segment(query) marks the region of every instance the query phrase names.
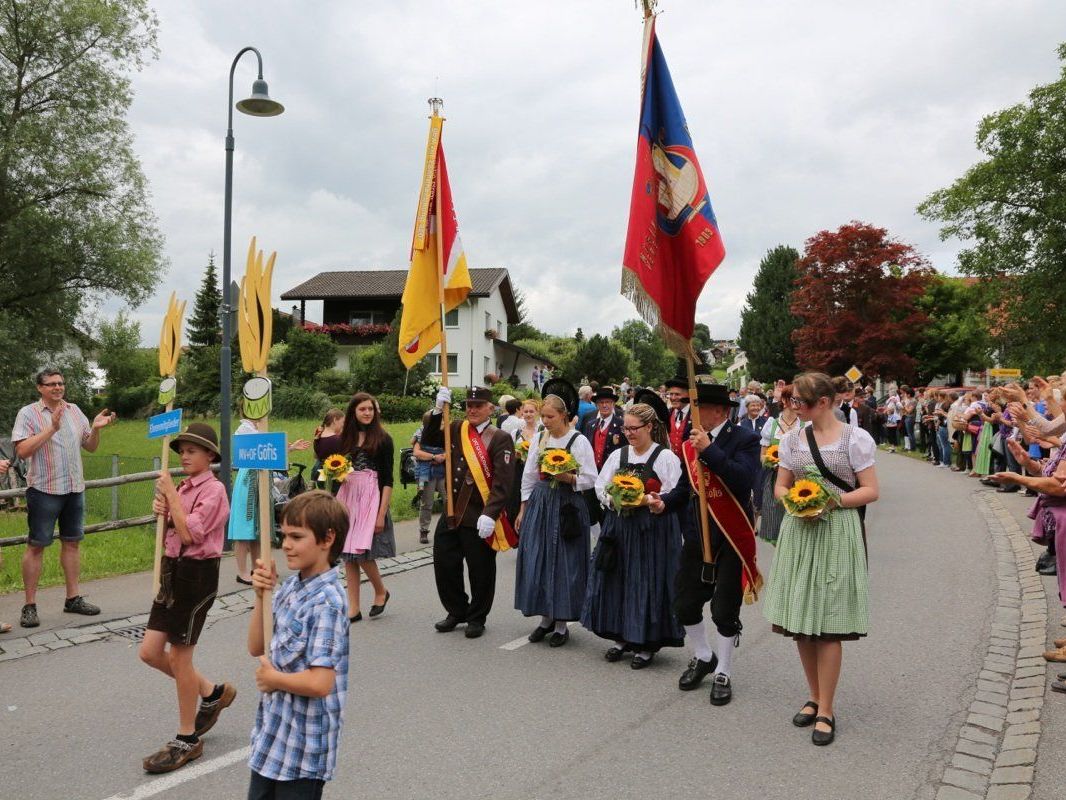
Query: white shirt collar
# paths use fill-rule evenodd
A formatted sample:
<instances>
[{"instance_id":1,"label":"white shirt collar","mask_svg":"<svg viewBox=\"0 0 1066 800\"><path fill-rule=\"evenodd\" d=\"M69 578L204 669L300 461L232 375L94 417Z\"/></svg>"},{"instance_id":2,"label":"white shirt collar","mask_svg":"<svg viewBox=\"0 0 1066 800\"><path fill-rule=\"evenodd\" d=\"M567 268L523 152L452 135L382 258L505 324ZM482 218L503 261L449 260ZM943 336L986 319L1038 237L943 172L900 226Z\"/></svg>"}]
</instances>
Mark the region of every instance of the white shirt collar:
<instances>
[{"instance_id":1,"label":"white shirt collar","mask_svg":"<svg viewBox=\"0 0 1066 800\"><path fill-rule=\"evenodd\" d=\"M476 429L479 434L483 434L486 428L491 424L491 420L487 420L477 427L476 425Z\"/></svg>"},{"instance_id":2,"label":"white shirt collar","mask_svg":"<svg viewBox=\"0 0 1066 800\"><path fill-rule=\"evenodd\" d=\"M709 432L709 436L713 439L717 438L721 431L729 421L728 418L721 423Z\"/></svg>"}]
</instances>

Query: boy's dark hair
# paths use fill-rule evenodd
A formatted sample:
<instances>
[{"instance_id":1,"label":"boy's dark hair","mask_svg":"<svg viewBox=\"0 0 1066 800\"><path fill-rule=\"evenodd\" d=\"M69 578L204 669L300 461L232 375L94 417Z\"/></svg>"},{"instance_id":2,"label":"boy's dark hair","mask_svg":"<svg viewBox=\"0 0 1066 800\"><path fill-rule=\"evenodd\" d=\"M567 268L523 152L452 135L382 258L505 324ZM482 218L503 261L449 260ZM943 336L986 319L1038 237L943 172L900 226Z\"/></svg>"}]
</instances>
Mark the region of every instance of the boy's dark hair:
<instances>
[{"instance_id":1,"label":"boy's dark hair","mask_svg":"<svg viewBox=\"0 0 1066 800\"><path fill-rule=\"evenodd\" d=\"M522 401L513 398L505 403L505 411L510 415L517 414L521 407Z\"/></svg>"},{"instance_id":2,"label":"boy's dark hair","mask_svg":"<svg viewBox=\"0 0 1066 800\"><path fill-rule=\"evenodd\" d=\"M832 379L835 390L837 394L844 394L853 389L853 385L850 380L843 376L837 376Z\"/></svg>"},{"instance_id":3,"label":"boy's dark hair","mask_svg":"<svg viewBox=\"0 0 1066 800\"><path fill-rule=\"evenodd\" d=\"M334 531L334 539L329 552L329 563L331 567L337 564L348 532L349 518L346 507L329 493L322 490L314 490L298 495L284 506L281 513L281 523L310 529L318 543L325 541L330 531Z\"/></svg>"}]
</instances>

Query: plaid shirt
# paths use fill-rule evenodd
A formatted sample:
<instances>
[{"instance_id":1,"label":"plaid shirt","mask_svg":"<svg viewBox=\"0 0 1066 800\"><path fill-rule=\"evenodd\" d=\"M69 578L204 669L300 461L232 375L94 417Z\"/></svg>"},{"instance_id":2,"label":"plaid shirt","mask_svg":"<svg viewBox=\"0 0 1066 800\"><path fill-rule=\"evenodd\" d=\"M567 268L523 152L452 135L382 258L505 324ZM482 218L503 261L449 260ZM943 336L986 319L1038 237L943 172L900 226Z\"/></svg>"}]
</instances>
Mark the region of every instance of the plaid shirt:
<instances>
[{"instance_id":1,"label":"plaid shirt","mask_svg":"<svg viewBox=\"0 0 1066 800\"><path fill-rule=\"evenodd\" d=\"M67 403L59 431L43 444L28 460L27 485L41 492L54 495L84 492L85 487L80 449L92 433L91 425L77 405ZM43 402L39 401L24 407L18 412L12 433L12 442L17 443L52 428L52 412Z\"/></svg>"},{"instance_id":2,"label":"plaid shirt","mask_svg":"<svg viewBox=\"0 0 1066 800\"><path fill-rule=\"evenodd\" d=\"M330 569L303 583L298 574L288 577L275 594L273 604L275 629L270 648L270 661L280 671L293 674L314 667L327 667L336 670L336 679L330 694L323 698L312 698L279 691L262 693L251 738L250 768L263 777L283 781L302 779L331 780L335 767L347 685L349 638L346 595L335 569Z\"/></svg>"}]
</instances>

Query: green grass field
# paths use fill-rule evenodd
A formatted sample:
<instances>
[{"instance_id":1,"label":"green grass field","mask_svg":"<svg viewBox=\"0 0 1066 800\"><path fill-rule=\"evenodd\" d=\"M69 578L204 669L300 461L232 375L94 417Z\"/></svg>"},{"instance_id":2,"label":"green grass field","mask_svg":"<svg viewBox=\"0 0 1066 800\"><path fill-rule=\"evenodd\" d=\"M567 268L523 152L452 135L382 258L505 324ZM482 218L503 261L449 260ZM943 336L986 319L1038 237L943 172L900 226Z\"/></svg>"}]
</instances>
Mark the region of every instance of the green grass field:
<instances>
[{"instance_id":1,"label":"green grass field","mask_svg":"<svg viewBox=\"0 0 1066 800\"><path fill-rule=\"evenodd\" d=\"M143 526L88 535L82 545L82 579L86 580L150 569L154 546L154 526ZM102 478L111 475L116 466L112 455L118 455L117 470L120 475L153 470L153 457L160 457L160 441L148 439L146 421L119 421L102 431L100 448L95 454L82 453L86 479ZM117 518L129 518L151 513L152 482L148 481L118 487L89 490L86 497L86 524L108 520L117 508ZM24 545L0 548L3 563L0 567L0 594L22 589L20 566ZM411 504L417 489L411 484L405 490L400 482L398 456L394 468L394 489L391 505L393 521L407 520L418 516ZM298 438L311 439L318 420L306 419L270 419L270 428L274 431L286 431L290 442ZM0 512L0 537L26 535L26 522L24 510ZM60 585L64 580L58 564L59 546L52 546L45 554L41 586ZM401 448L408 446L418 423L387 424L387 429L394 440L397 456ZM304 463L309 469L314 462L313 451L291 453L289 463ZM210 420L216 428L218 420Z\"/></svg>"}]
</instances>

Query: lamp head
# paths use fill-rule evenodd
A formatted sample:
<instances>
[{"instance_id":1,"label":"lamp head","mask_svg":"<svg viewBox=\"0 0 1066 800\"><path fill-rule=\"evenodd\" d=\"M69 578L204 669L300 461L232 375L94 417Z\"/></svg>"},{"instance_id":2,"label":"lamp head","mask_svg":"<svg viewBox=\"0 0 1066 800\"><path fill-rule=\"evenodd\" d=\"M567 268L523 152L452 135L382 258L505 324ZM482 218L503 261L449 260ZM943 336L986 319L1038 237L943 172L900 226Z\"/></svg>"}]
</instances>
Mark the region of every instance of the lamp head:
<instances>
[{"instance_id":1,"label":"lamp head","mask_svg":"<svg viewBox=\"0 0 1066 800\"><path fill-rule=\"evenodd\" d=\"M251 116L266 117L280 115L284 110L283 105L269 97L267 82L262 79L257 79L253 83L251 96L236 103L236 109Z\"/></svg>"}]
</instances>

